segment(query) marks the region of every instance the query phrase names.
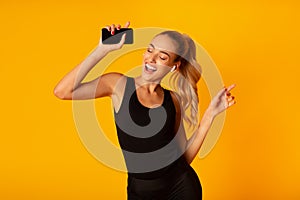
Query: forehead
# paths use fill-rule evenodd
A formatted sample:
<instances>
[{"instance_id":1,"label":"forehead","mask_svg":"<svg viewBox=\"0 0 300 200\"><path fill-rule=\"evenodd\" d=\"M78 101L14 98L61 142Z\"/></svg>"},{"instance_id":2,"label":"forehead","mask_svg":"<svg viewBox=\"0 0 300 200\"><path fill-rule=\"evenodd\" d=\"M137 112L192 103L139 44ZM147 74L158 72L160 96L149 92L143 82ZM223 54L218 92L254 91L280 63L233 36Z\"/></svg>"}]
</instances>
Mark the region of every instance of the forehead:
<instances>
[{"instance_id":1,"label":"forehead","mask_svg":"<svg viewBox=\"0 0 300 200\"><path fill-rule=\"evenodd\" d=\"M175 41L170 38L169 36L165 35L158 35L154 37L150 43L151 44L155 47L154 48L159 50L166 51L172 53L176 53L177 49L177 45Z\"/></svg>"}]
</instances>

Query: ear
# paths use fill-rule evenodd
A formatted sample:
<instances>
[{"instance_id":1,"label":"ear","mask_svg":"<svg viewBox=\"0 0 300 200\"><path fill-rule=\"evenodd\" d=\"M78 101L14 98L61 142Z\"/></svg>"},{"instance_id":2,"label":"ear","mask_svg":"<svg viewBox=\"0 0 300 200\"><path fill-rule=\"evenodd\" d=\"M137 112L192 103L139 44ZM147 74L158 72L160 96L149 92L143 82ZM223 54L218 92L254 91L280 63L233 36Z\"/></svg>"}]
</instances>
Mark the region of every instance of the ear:
<instances>
[{"instance_id":1,"label":"ear","mask_svg":"<svg viewBox=\"0 0 300 200\"><path fill-rule=\"evenodd\" d=\"M175 64L170 71L171 72L175 71L177 67Z\"/></svg>"},{"instance_id":2,"label":"ear","mask_svg":"<svg viewBox=\"0 0 300 200\"><path fill-rule=\"evenodd\" d=\"M181 61L178 61L173 64L176 65L176 69L179 69L181 64Z\"/></svg>"}]
</instances>

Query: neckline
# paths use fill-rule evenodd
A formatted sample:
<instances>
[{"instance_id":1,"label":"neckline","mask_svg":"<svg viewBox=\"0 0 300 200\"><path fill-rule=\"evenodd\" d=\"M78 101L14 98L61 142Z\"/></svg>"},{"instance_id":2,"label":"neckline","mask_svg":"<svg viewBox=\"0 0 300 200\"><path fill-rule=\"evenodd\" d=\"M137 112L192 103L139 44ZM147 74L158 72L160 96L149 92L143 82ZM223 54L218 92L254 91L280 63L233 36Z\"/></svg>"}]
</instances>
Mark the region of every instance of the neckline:
<instances>
[{"instance_id":1,"label":"neckline","mask_svg":"<svg viewBox=\"0 0 300 200\"><path fill-rule=\"evenodd\" d=\"M153 107L149 108L151 107L146 106L140 102L139 98L137 94L137 89L135 81L134 77L133 79L132 77L134 89L134 94L138 103L143 107L147 109L156 109L161 107L165 104L166 94L165 90L162 86L163 92L163 99L162 103L157 106Z\"/></svg>"}]
</instances>

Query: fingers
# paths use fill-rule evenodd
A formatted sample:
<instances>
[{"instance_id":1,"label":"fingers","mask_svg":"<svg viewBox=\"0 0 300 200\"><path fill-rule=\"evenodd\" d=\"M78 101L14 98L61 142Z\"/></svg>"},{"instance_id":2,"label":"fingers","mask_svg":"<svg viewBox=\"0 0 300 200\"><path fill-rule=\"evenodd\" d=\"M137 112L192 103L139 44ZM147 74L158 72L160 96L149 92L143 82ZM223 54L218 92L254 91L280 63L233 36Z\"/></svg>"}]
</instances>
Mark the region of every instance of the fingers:
<instances>
[{"instance_id":1,"label":"fingers","mask_svg":"<svg viewBox=\"0 0 300 200\"><path fill-rule=\"evenodd\" d=\"M106 29L111 32L112 35L114 35L116 31L114 30L120 30L121 29L121 25L120 24L114 25L116 24L111 24L113 25L109 25L105 26ZM131 22L127 21L124 26L126 28L128 28L130 24L130 23Z\"/></svg>"},{"instance_id":2,"label":"fingers","mask_svg":"<svg viewBox=\"0 0 300 200\"><path fill-rule=\"evenodd\" d=\"M112 24L111 27L111 34L114 35L115 33L115 24Z\"/></svg>"},{"instance_id":3,"label":"fingers","mask_svg":"<svg viewBox=\"0 0 300 200\"><path fill-rule=\"evenodd\" d=\"M236 101L232 101L228 103L228 107L230 107L235 104L236 104Z\"/></svg>"},{"instance_id":4,"label":"fingers","mask_svg":"<svg viewBox=\"0 0 300 200\"><path fill-rule=\"evenodd\" d=\"M230 96L231 95L230 91L234 88L235 88L236 84L233 84L228 87L226 87L224 86L218 93L218 95L221 96L225 94L227 95L225 96Z\"/></svg>"},{"instance_id":5,"label":"fingers","mask_svg":"<svg viewBox=\"0 0 300 200\"><path fill-rule=\"evenodd\" d=\"M226 100L228 107L229 107L235 104L236 103L235 98L234 96L227 96Z\"/></svg>"},{"instance_id":6,"label":"fingers","mask_svg":"<svg viewBox=\"0 0 300 200\"><path fill-rule=\"evenodd\" d=\"M108 25L104 27L109 31L111 30L110 26Z\"/></svg>"},{"instance_id":7,"label":"fingers","mask_svg":"<svg viewBox=\"0 0 300 200\"><path fill-rule=\"evenodd\" d=\"M229 96L228 98L227 96L227 101L231 101L235 99L235 97L233 96Z\"/></svg>"},{"instance_id":8,"label":"fingers","mask_svg":"<svg viewBox=\"0 0 300 200\"><path fill-rule=\"evenodd\" d=\"M114 35L115 31L115 29L120 30L117 28L120 28L120 25L115 26L114 24L110 25L105 26L106 29L111 32L112 35Z\"/></svg>"},{"instance_id":9,"label":"fingers","mask_svg":"<svg viewBox=\"0 0 300 200\"><path fill-rule=\"evenodd\" d=\"M217 94L217 96L223 96L226 91L226 87L224 86Z\"/></svg>"},{"instance_id":10,"label":"fingers","mask_svg":"<svg viewBox=\"0 0 300 200\"><path fill-rule=\"evenodd\" d=\"M228 87L227 88L227 92L231 91L234 87L235 89L236 84L233 84Z\"/></svg>"},{"instance_id":11,"label":"fingers","mask_svg":"<svg viewBox=\"0 0 300 200\"><path fill-rule=\"evenodd\" d=\"M126 28L128 28L130 24L130 21L127 21L124 26Z\"/></svg>"},{"instance_id":12,"label":"fingers","mask_svg":"<svg viewBox=\"0 0 300 200\"><path fill-rule=\"evenodd\" d=\"M233 84L228 87L226 88L225 86L221 91L225 92L226 96L226 98L227 106L229 107L235 104L236 103L235 98L234 96L230 96L232 95L230 91L234 88L235 88L236 84Z\"/></svg>"},{"instance_id":13,"label":"fingers","mask_svg":"<svg viewBox=\"0 0 300 200\"><path fill-rule=\"evenodd\" d=\"M119 44L122 45L124 44L126 38L126 34L125 32L122 36L120 41Z\"/></svg>"}]
</instances>

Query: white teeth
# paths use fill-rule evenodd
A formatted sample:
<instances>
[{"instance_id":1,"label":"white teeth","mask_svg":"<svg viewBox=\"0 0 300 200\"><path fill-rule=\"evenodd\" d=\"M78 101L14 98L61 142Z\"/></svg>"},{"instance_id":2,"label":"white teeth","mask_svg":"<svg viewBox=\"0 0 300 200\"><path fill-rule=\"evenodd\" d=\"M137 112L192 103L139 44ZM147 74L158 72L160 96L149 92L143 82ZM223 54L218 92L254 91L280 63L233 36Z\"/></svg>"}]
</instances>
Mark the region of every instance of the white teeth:
<instances>
[{"instance_id":1,"label":"white teeth","mask_svg":"<svg viewBox=\"0 0 300 200\"><path fill-rule=\"evenodd\" d=\"M158 70L156 68L151 66L152 65L146 64L146 68L149 70L154 71Z\"/></svg>"}]
</instances>

